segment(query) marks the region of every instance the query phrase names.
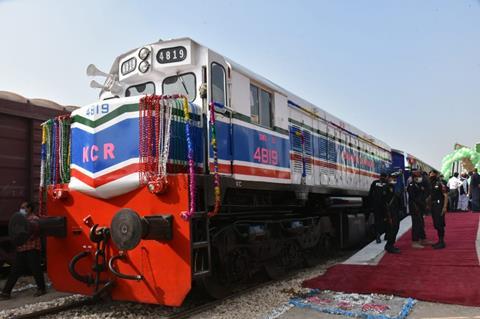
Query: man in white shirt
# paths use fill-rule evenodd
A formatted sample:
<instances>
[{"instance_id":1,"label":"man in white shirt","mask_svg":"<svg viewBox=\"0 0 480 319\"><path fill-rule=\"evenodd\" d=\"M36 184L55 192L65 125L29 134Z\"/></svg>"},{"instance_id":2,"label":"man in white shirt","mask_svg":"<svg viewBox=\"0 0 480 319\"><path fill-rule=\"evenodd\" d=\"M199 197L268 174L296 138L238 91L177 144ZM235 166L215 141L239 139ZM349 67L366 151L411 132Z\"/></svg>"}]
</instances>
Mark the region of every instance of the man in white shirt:
<instances>
[{"instance_id":1,"label":"man in white shirt","mask_svg":"<svg viewBox=\"0 0 480 319\"><path fill-rule=\"evenodd\" d=\"M469 187L467 176L468 177L467 173L462 173L460 180L462 184L459 188L459 194L458 207L457 207L459 211L466 212L468 211L469 197L468 199Z\"/></svg>"},{"instance_id":2,"label":"man in white shirt","mask_svg":"<svg viewBox=\"0 0 480 319\"><path fill-rule=\"evenodd\" d=\"M455 172L453 176L451 177L447 183L447 187L449 188L449 195L448 193L449 201L449 211L454 212L452 211L457 211L458 202L459 194L459 189L462 184L462 181L457 177L459 176L458 172Z\"/></svg>"}]
</instances>

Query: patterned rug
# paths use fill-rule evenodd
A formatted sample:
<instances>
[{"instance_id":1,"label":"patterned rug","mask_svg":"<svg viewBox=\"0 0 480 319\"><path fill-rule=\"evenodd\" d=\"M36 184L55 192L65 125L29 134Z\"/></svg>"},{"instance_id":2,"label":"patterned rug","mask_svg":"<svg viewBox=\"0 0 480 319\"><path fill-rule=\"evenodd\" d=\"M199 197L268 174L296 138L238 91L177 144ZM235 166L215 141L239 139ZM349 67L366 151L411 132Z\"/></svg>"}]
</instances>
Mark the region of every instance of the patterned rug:
<instances>
[{"instance_id":1,"label":"patterned rug","mask_svg":"<svg viewBox=\"0 0 480 319\"><path fill-rule=\"evenodd\" d=\"M295 297L290 300L290 304L302 308L308 308L326 313L348 316L357 318L374 319L403 319L407 317L417 300L410 298L405 298L393 296L373 294L366 295L358 294L349 294L324 290L322 291L314 289L307 294Z\"/></svg>"}]
</instances>

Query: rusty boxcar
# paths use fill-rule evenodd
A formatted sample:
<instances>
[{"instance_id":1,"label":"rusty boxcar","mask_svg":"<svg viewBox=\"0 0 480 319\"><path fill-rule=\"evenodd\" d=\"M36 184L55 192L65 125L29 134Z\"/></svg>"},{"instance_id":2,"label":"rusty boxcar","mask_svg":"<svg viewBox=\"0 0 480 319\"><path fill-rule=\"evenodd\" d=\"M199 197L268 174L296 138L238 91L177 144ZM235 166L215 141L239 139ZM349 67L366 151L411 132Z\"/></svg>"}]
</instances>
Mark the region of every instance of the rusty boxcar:
<instances>
[{"instance_id":1,"label":"rusty boxcar","mask_svg":"<svg viewBox=\"0 0 480 319\"><path fill-rule=\"evenodd\" d=\"M9 241L7 231L9 218L16 211L23 200L38 201L38 189L40 178L41 132L40 124L50 118L60 115L69 113L76 107L70 106L62 106L54 102L43 99L28 99L12 92L0 91L0 268L13 257L13 248Z\"/></svg>"}]
</instances>

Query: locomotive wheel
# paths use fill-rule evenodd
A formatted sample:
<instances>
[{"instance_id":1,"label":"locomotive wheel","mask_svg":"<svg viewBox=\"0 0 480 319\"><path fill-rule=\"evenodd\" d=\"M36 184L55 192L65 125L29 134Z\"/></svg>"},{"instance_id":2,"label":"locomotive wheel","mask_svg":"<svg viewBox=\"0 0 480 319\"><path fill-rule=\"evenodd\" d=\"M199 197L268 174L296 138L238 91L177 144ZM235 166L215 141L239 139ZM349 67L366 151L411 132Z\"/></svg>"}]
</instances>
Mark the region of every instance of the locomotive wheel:
<instances>
[{"instance_id":1,"label":"locomotive wheel","mask_svg":"<svg viewBox=\"0 0 480 319\"><path fill-rule=\"evenodd\" d=\"M232 288L228 285L224 284L218 279L216 275L211 275L213 276L204 277L200 279L200 283L208 294L209 295L213 298L216 299L221 299L226 297L232 293Z\"/></svg>"},{"instance_id":2,"label":"locomotive wheel","mask_svg":"<svg viewBox=\"0 0 480 319\"><path fill-rule=\"evenodd\" d=\"M249 272L250 258L247 251L244 249L236 249L228 254L226 265L227 271L227 277L230 282L240 282L245 280L248 278Z\"/></svg>"},{"instance_id":3,"label":"locomotive wheel","mask_svg":"<svg viewBox=\"0 0 480 319\"><path fill-rule=\"evenodd\" d=\"M292 241L288 241L284 243L279 255L269 261L265 265L265 269L269 278L274 279L278 279L282 278L285 274L287 269L293 268L297 265L299 265L302 259L301 256L302 256L300 248L296 242Z\"/></svg>"},{"instance_id":4,"label":"locomotive wheel","mask_svg":"<svg viewBox=\"0 0 480 319\"><path fill-rule=\"evenodd\" d=\"M267 274L267 275L270 279L275 280L282 278L286 274L285 267L284 267L278 263L277 257L265 264L265 270Z\"/></svg>"},{"instance_id":5,"label":"locomotive wheel","mask_svg":"<svg viewBox=\"0 0 480 319\"><path fill-rule=\"evenodd\" d=\"M292 268L300 264L302 260L302 256L300 247L299 246L296 242L292 241L288 241L285 245L280 256L281 260L281 264L286 268Z\"/></svg>"},{"instance_id":6,"label":"locomotive wheel","mask_svg":"<svg viewBox=\"0 0 480 319\"><path fill-rule=\"evenodd\" d=\"M308 267L312 267L318 264L323 258L328 256L332 254L333 249L333 245L332 238L328 235L322 235L317 245L311 249L308 250L304 255L305 259L305 263Z\"/></svg>"}]
</instances>

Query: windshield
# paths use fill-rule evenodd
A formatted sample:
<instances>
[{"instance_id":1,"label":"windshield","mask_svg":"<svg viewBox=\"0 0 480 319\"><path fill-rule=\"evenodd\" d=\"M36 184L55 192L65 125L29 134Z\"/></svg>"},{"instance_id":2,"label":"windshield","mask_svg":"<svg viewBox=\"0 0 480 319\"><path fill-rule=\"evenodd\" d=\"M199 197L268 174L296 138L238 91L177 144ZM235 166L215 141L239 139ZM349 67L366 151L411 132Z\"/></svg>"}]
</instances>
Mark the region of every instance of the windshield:
<instances>
[{"instance_id":1,"label":"windshield","mask_svg":"<svg viewBox=\"0 0 480 319\"><path fill-rule=\"evenodd\" d=\"M166 78L163 82L162 86L164 95L168 95L179 94L187 96L190 102L194 101L196 96L196 81L194 73L187 73L185 74L177 75Z\"/></svg>"},{"instance_id":2,"label":"windshield","mask_svg":"<svg viewBox=\"0 0 480 319\"><path fill-rule=\"evenodd\" d=\"M151 95L155 94L155 87L154 83L150 82L140 84L129 87L126 91L125 94L126 97L132 96L145 95Z\"/></svg>"}]
</instances>

